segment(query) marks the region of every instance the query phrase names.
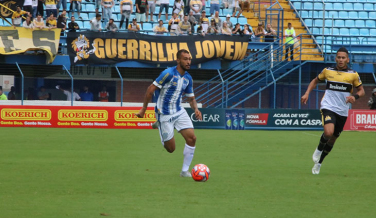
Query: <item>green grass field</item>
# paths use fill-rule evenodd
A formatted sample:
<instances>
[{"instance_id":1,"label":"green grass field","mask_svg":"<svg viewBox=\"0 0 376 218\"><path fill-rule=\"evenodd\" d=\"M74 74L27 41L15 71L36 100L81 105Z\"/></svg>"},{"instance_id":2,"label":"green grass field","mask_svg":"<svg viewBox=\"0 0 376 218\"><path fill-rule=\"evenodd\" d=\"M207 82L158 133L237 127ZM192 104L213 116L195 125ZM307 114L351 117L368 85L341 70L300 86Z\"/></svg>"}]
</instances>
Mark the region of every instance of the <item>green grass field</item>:
<instances>
[{"instance_id":1,"label":"green grass field","mask_svg":"<svg viewBox=\"0 0 376 218\"><path fill-rule=\"evenodd\" d=\"M183 141L181 136L177 133L177 150L172 154L167 153L160 143L157 130L58 129L38 128L0 128L1 135L0 146L0 218L55 218L62 217L85 218L101 217L101 213L113 217L264 217L375 217L376 182L376 134L367 132L344 132L323 164L320 175L311 175L313 163L311 157L320 136L321 132L287 131L240 131L218 130L195 130L198 140L193 164L204 163L211 169L211 178L205 183L194 182L191 178L179 178L183 157Z\"/></svg>"}]
</instances>

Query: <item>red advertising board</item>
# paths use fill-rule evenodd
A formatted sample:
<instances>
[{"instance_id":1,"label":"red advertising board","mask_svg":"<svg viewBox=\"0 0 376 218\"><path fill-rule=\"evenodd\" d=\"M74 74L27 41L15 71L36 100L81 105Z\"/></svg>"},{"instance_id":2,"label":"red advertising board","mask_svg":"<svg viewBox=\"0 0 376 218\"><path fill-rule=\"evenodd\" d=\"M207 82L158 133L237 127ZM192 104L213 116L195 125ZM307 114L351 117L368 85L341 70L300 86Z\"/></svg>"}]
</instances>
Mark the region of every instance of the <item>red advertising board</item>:
<instances>
[{"instance_id":1,"label":"red advertising board","mask_svg":"<svg viewBox=\"0 0 376 218\"><path fill-rule=\"evenodd\" d=\"M152 129L151 125L156 121L154 110L154 108L149 107L145 114L145 118L139 118L134 115L139 111L141 107L106 107L70 106L14 106L9 105L5 106L0 106L0 127L32 127L77 128L113 128L136 129Z\"/></svg>"},{"instance_id":2,"label":"red advertising board","mask_svg":"<svg viewBox=\"0 0 376 218\"><path fill-rule=\"evenodd\" d=\"M349 110L349 115L347 121L343 130L367 131L376 131L376 110Z\"/></svg>"}]
</instances>

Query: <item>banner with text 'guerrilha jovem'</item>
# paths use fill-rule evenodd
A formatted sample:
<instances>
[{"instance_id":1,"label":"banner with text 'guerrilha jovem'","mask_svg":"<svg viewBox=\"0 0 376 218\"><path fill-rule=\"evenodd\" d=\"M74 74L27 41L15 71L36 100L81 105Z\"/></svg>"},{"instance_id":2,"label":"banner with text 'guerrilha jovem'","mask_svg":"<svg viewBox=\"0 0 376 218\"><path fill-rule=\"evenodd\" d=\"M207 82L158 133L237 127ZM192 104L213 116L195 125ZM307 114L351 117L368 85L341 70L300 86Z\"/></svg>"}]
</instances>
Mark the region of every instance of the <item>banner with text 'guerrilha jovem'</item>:
<instances>
[{"instance_id":1,"label":"banner with text 'guerrilha jovem'","mask_svg":"<svg viewBox=\"0 0 376 218\"><path fill-rule=\"evenodd\" d=\"M78 32L76 33L68 33L67 38L68 53L72 64L114 64L126 61L136 61L159 64L164 63L175 63L176 59L176 53L181 49L185 49L190 52L192 59L192 65L219 58L232 61L237 60L242 60L246 54L249 38L248 36L207 35L173 36L166 36L150 35L130 32L126 33L101 32Z\"/></svg>"}]
</instances>

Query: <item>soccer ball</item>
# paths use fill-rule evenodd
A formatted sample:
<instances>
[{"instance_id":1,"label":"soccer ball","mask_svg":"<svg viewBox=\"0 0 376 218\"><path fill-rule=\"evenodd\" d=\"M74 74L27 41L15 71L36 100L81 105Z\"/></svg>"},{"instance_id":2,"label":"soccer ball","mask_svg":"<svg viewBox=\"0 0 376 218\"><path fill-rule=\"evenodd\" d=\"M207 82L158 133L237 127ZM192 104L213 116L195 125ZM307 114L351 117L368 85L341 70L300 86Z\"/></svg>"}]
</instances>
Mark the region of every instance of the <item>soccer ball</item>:
<instances>
[{"instance_id":1,"label":"soccer ball","mask_svg":"<svg viewBox=\"0 0 376 218\"><path fill-rule=\"evenodd\" d=\"M208 180L210 175L210 169L204 164L198 164L194 166L191 172L192 178L196 181L200 182L204 182Z\"/></svg>"}]
</instances>

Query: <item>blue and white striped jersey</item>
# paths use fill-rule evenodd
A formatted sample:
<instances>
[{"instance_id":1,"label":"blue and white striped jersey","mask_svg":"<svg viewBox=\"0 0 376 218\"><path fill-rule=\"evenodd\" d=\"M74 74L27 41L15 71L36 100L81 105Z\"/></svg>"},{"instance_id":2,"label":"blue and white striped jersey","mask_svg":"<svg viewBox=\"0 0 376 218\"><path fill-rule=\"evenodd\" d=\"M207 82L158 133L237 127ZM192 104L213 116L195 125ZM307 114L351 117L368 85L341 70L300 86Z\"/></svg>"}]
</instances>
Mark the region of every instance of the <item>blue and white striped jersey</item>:
<instances>
[{"instance_id":1,"label":"blue and white striped jersey","mask_svg":"<svg viewBox=\"0 0 376 218\"><path fill-rule=\"evenodd\" d=\"M181 102L183 91L187 97L194 97L193 87L193 83L191 75L187 72L185 72L184 76L181 76L179 72L177 71L176 67L165 69L153 83L156 86L161 89L160 90L159 96L156 104L155 111L160 114L166 115L170 115L174 114L182 109Z\"/></svg>"}]
</instances>

